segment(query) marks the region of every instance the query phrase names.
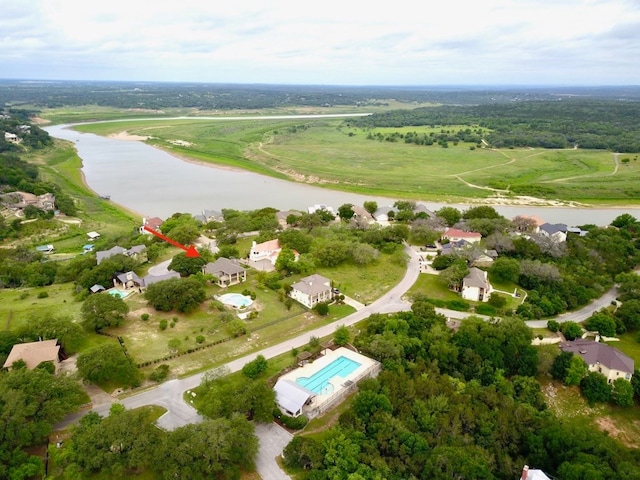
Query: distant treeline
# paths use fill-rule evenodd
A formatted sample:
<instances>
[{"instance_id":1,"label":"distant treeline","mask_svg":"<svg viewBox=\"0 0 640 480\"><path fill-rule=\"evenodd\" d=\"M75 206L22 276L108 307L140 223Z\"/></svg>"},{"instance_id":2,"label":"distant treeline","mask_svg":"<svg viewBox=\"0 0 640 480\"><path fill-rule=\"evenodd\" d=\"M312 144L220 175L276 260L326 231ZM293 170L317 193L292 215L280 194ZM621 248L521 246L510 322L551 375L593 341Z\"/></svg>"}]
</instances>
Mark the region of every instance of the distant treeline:
<instances>
[{"instance_id":1,"label":"distant treeline","mask_svg":"<svg viewBox=\"0 0 640 480\"><path fill-rule=\"evenodd\" d=\"M127 109L136 108L157 110L169 108L191 108L204 110L221 109L249 109L280 108L290 106L323 106L344 105L359 106L386 105L390 99L406 103L430 103L456 105L487 104L540 100L550 100L575 95L593 98L640 100L640 87L570 87L558 88L427 86L388 87L376 86L349 86L236 84L125 82L82 82L60 81L41 82L12 80L0 80L0 105L30 105L39 108L53 108L67 106L92 105Z\"/></svg>"},{"instance_id":2,"label":"distant treeline","mask_svg":"<svg viewBox=\"0 0 640 480\"><path fill-rule=\"evenodd\" d=\"M517 102L506 104L463 106L446 106L408 110L397 110L349 120L350 125L362 128L424 126L476 125L492 131L485 134L483 139L495 148L510 147L570 148L576 146L587 149L604 149L621 152L640 152L640 146L640 102L630 101L624 102L618 101L566 99L553 101Z\"/></svg>"}]
</instances>

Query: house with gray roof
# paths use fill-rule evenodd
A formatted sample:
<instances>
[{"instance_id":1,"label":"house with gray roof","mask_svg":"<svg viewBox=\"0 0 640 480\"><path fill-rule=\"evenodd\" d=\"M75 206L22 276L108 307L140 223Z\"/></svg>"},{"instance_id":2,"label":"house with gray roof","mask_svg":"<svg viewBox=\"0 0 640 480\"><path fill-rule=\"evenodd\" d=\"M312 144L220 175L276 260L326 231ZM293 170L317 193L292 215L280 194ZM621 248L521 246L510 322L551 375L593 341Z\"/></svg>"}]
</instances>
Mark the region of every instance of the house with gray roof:
<instances>
[{"instance_id":1,"label":"house with gray roof","mask_svg":"<svg viewBox=\"0 0 640 480\"><path fill-rule=\"evenodd\" d=\"M570 352L582 358L588 366L589 371L601 373L606 377L609 383L619 378L623 378L630 381L634 371L634 360L615 348L603 343L585 339L577 339L577 340L560 343L559 346L564 352Z\"/></svg>"},{"instance_id":2,"label":"house with gray roof","mask_svg":"<svg viewBox=\"0 0 640 480\"><path fill-rule=\"evenodd\" d=\"M217 284L221 287L226 287L246 281L246 270L240 265L238 261L231 260L220 256L215 262L209 263L202 268L203 273L213 275L217 280Z\"/></svg>"},{"instance_id":3,"label":"house with gray roof","mask_svg":"<svg viewBox=\"0 0 640 480\"><path fill-rule=\"evenodd\" d=\"M540 225L538 229L538 233L549 238L558 243L566 242L568 227L564 224L553 224L545 223Z\"/></svg>"},{"instance_id":4,"label":"house with gray roof","mask_svg":"<svg viewBox=\"0 0 640 480\"><path fill-rule=\"evenodd\" d=\"M469 274L463 278L462 284L461 295L466 300L487 302L491 294L492 288L487 276L487 272L475 267L469 268Z\"/></svg>"},{"instance_id":5,"label":"house with gray roof","mask_svg":"<svg viewBox=\"0 0 640 480\"><path fill-rule=\"evenodd\" d=\"M397 210L389 206L384 207L379 207L373 214L375 221L383 225L387 225L390 220L390 217L394 217L397 212ZM394 214L390 214L391 211Z\"/></svg>"},{"instance_id":6,"label":"house with gray roof","mask_svg":"<svg viewBox=\"0 0 640 480\"><path fill-rule=\"evenodd\" d=\"M319 303L332 301L333 295L331 281L327 278L317 274L303 278L298 282L292 285L292 289L289 295L290 297L310 309Z\"/></svg>"},{"instance_id":7,"label":"house with gray roof","mask_svg":"<svg viewBox=\"0 0 640 480\"><path fill-rule=\"evenodd\" d=\"M142 285L143 287L147 287L150 285L166 280L177 278L181 278L180 273L173 271L168 271L167 273L160 275L149 275L145 276L142 280L143 284Z\"/></svg>"},{"instance_id":8,"label":"house with gray roof","mask_svg":"<svg viewBox=\"0 0 640 480\"><path fill-rule=\"evenodd\" d=\"M145 245L137 245L127 249L119 246L115 246L108 250L96 252L96 260L98 265L103 261L115 255L121 254L132 258L141 263L147 261L147 255L146 250L147 250Z\"/></svg>"}]
</instances>

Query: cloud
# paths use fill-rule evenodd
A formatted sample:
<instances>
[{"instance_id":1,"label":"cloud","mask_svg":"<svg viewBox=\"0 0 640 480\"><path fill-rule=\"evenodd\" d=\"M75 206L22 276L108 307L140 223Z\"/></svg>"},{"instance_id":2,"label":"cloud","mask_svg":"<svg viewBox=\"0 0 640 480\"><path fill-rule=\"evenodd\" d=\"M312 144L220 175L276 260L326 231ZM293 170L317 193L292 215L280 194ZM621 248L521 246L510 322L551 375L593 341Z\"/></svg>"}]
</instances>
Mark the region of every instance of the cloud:
<instances>
[{"instance_id":1,"label":"cloud","mask_svg":"<svg viewBox=\"0 0 640 480\"><path fill-rule=\"evenodd\" d=\"M571 82L576 83L629 83L640 77L637 54L640 43L640 10L638 2L621 0L486 0L482 3L453 0L432 5L403 0L382 6L330 0L313 5L295 0L230 2L118 0L106 2L54 2L50 0L16 1L5 4L0 22L0 69L6 77L15 77L232 82L376 84L485 83Z\"/></svg>"}]
</instances>

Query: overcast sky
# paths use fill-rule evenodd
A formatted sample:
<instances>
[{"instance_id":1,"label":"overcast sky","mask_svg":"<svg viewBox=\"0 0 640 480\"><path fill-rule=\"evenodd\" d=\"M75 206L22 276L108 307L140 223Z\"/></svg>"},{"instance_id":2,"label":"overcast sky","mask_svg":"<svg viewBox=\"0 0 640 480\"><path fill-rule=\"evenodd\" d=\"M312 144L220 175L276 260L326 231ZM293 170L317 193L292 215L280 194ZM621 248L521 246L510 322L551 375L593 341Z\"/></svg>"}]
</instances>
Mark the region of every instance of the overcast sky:
<instances>
[{"instance_id":1,"label":"overcast sky","mask_svg":"<svg viewBox=\"0 0 640 480\"><path fill-rule=\"evenodd\" d=\"M640 0L486 0L392 1L324 0L315 2L299 0L0 0L0 78L104 80L182 81L210 82L369 85L506 85L640 85Z\"/></svg>"}]
</instances>

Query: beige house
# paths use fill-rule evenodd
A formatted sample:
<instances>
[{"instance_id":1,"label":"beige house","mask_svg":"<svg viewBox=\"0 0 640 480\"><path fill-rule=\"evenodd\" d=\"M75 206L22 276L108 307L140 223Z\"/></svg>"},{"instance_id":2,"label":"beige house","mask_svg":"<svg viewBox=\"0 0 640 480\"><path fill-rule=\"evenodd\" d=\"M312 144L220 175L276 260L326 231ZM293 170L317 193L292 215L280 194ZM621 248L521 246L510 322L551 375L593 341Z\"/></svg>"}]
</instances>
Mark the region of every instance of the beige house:
<instances>
[{"instance_id":1,"label":"beige house","mask_svg":"<svg viewBox=\"0 0 640 480\"><path fill-rule=\"evenodd\" d=\"M558 346L565 352L570 352L581 357L588 366L589 371L601 373L606 377L609 383L619 378L623 378L630 381L634 371L634 360L624 354L618 350L606 344L585 339L580 339L561 343Z\"/></svg>"},{"instance_id":2,"label":"beige house","mask_svg":"<svg viewBox=\"0 0 640 480\"><path fill-rule=\"evenodd\" d=\"M17 144L19 143L23 140L15 134L14 134L10 132L4 132L4 138L7 143L12 143Z\"/></svg>"},{"instance_id":3,"label":"beige house","mask_svg":"<svg viewBox=\"0 0 640 480\"><path fill-rule=\"evenodd\" d=\"M308 308L313 308L317 303L332 301L333 295L331 286L331 282L328 278L315 274L304 278L292 285L292 289L290 293L290 297Z\"/></svg>"},{"instance_id":4,"label":"beige house","mask_svg":"<svg viewBox=\"0 0 640 480\"><path fill-rule=\"evenodd\" d=\"M147 227L155 231L158 231L163 222L163 220L157 217L150 218L142 218L142 225L139 230L141 234L152 234L144 228Z\"/></svg>"},{"instance_id":5,"label":"beige house","mask_svg":"<svg viewBox=\"0 0 640 480\"><path fill-rule=\"evenodd\" d=\"M452 228L450 228L445 231L441 237L442 240L446 239L452 242L456 242L462 240L464 240L470 243L475 243L480 241L482 237L481 233L475 232L469 232Z\"/></svg>"},{"instance_id":6,"label":"beige house","mask_svg":"<svg viewBox=\"0 0 640 480\"><path fill-rule=\"evenodd\" d=\"M203 267L203 273L214 275L217 279L217 284L222 287L225 287L243 282L246 280L246 270L240 265L232 260L222 257L211 263L209 263Z\"/></svg>"},{"instance_id":7,"label":"beige house","mask_svg":"<svg viewBox=\"0 0 640 480\"><path fill-rule=\"evenodd\" d=\"M59 355L60 345L57 344L57 339L25 343L14 345L8 357L3 366L3 368L11 369L14 362L19 360L23 360L29 369L33 369L43 362L52 362L57 373L60 364Z\"/></svg>"},{"instance_id":8,"label":"beige house","mask_svg":"<svg viewBox=\"0 0 640 480\"><path fill-rule=\"evenodd\" d=\"M487 272L473 266L469 271L469 274L463 278L461 293L462 298L468 300L486 302L489 300L491 294L492 288L487 276Z\"/></svg>"}]
</instances>

